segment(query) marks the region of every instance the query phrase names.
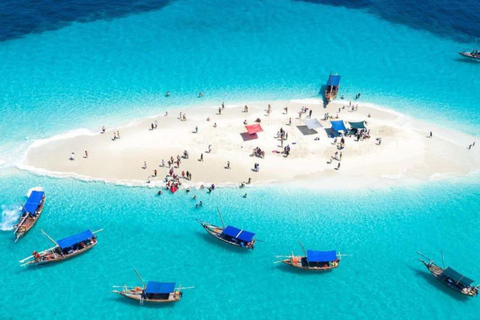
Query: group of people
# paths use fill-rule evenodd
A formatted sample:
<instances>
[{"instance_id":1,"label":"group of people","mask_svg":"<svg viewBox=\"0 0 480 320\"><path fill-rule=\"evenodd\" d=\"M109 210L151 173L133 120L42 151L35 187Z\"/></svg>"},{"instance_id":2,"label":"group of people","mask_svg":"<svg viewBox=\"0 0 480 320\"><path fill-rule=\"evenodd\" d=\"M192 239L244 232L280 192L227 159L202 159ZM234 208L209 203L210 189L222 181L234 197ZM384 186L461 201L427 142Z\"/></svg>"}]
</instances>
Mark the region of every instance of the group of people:
<instances>
[{"instance_id":1,"label":"group of people","mask_svg":"<svg viewBox=\"0 0 480 320\"><path fill-rule=\"evenodd\" d=\"M265 156L265 150L264 152L261 148L257 147L253 149L253 154L252 152L251 156L255 156L263 159Z\"/></svg>"}]
</instances>

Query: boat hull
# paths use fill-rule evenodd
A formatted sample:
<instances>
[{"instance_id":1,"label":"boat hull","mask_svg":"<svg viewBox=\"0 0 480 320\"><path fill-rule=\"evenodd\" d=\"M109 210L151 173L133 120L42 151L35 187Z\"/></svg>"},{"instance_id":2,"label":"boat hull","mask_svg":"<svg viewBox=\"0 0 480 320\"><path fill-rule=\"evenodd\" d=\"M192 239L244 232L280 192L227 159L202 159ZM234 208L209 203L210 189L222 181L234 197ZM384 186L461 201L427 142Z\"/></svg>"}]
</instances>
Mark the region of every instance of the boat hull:
<instances>
[{"instance_id":1,"label":"boat hull","mask_svg":"<svg viewBox=\"0 0 480 320\"><path fill-rule=\"evenodd\" d=\"M476 61L480 62L480 55L475 56L473 55L469 52L459 52L460 55L466 58Z\"/></svg>"},{"instance_id":2,"label":"boat hull","mask_svg":"<svg viewBox=\"0 0 480 320\"><path fill-rule=\"evenodd\" d=\"M179 291L170 294L168 299L147 299L149 298L143 299L142 296L142 290L138 291L133 289L132 290L120 291L114 291L114 293L116 293L126 298L141 302L141 303L145 302L152 303L171 303L180 301L182 297L182 293Z\"/></svg>"},{"instance_id":3,"label":"boat hull","mask_svg":"<svg viewBox=\"0 0 480 320\"><path fill-rule=\"evenodd\" d=\"M340 261L335 262L328 266L320 267L313 267L306 265L302 264L302 256L295 256L282 260L281 262L287 265L298 269L310 271L326 271L335 269L339 267L339 263Z\"/></svg>"},{"instance_id":4,"label":"boat hull","mask_svg":"<svg viewBox=\"0 0 480 320\"><path fill-rule=\"evenodd\" d=\"M42 260L34 260L29 262L28 265L41 265L49 263L59 262L67 260L74 257L82 254L93 248L97 243L96 239L95 242L92 244L67 255L63 255L63 256L58 254L52 250L42 255L40 255L46 259Z\"/></svg>"}]
</instances>

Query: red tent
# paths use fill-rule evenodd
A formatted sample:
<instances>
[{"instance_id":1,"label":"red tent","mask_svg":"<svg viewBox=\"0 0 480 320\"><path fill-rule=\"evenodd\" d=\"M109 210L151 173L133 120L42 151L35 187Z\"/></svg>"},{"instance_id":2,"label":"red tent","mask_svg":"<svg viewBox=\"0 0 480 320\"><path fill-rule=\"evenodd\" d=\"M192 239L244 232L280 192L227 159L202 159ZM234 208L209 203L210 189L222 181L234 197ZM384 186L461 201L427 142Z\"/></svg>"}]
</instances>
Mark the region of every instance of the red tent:
<instances>
[{"instance_id":1,"label":"red tent","mask_svg":"<svg viewBox=\"0 0 480 320\"><path fill-rule=\"evenodd\" d=\"M252 135L253 134L260 132L263 132L263 130L260 124L251 124L253 125L248 125L244 127L247 129L248 134Z\"/></svg>"}]
</instances>

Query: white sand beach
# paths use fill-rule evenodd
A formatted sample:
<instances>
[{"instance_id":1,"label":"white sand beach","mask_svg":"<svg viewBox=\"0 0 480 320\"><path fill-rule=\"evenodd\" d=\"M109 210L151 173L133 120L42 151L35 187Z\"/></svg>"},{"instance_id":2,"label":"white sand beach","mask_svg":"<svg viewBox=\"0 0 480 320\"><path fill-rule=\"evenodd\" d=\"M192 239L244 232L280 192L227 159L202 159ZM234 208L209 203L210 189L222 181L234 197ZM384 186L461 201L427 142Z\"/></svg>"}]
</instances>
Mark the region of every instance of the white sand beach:
<instances>
[{"instance_id":1,"label":"white sand beach","mask_svg":"<svg viewBox=\"0 0 480 320\"><path fill-rule=\"evenodd\" d=\"M75 177L141 185L161 186L169 170L167 163L171 156L183 155L184 150L188 151L190 159L181 159L180 168L174 168L176 175L189 171L192 175L191 181L180 179L185 185L194 186L215 184L226 185L239 185L250 178L253 184L272 182L305 181L309 183L331 187L364 186L373 187L385 183L390 185L405 182L420 181L465 175L480 169L480 146L468 147L479 138L423 122L401 114L355 101L350 102L359 108L353 112L348 101L339 99L324 108L320 99L247 103L249 111L244 113L244 106L226 106L219 115L219 107L168 110L168 115L161 115L137 121L132 124L109 128L102 135L100 127L96 132L34 144L27 153L23 167L53 175ZM323 120L325 113L347 122L366 121L371 138L358 141L355 136L345 137L345 147L340 150L333 138L327 136L327 130L331 127L330 120ZM244 123L253 124L258 117L263 130L256 139L248 140ZM308 116L312 109L312 119L317 119L324 127L307 132L304 121ZM282 145L291 147L289 157L282 153L281 141L276 137L281 127L289 135ZM252 151L257 146L266 152L263 159L252 155ZM303 106L310 109L299 118L299 112ZM329 161L336 151L341 159ZM116 131L120 132L120 139L112 140ZM260 165L257 173L252 170L256 162ZM187 115L185 121L179 119L180 112ZM267 104L271 104L271 114L267 115ZM156 120L157 128L152 130L151 126ZM76 160L69 160L73 151ZM225 168L229 160L231 169ZM157 177L151 177L156 169ZM87 149L89 158L84 157ZM428 137L430 130L434 137ZM199 162L202 153L204 160ZM196 126L199 133L194 133ZM377 138L382 138L379 145ZM165 166L161 166L163 158Z\"/></svg>"}]
</instances>

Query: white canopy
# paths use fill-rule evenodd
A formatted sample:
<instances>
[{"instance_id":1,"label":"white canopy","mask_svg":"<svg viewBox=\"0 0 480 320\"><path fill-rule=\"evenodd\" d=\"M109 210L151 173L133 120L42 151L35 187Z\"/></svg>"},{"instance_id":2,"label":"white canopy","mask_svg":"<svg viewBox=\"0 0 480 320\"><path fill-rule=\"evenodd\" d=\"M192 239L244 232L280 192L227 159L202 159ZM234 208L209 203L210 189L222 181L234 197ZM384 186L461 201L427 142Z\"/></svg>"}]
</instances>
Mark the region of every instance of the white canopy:
<instances>
[{"instance_id":1,"label":"white canopy","mask_svg":"<svg viewBox=\"0 0 480 320\"><path fill-rule=\"evenodd\" d=\"M315 118L316 119L305 119L304 122L308 128L309 129L321 128L323 127L321 123Z\"/></svg>"}]
</instances>

